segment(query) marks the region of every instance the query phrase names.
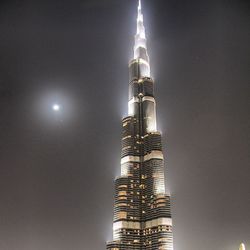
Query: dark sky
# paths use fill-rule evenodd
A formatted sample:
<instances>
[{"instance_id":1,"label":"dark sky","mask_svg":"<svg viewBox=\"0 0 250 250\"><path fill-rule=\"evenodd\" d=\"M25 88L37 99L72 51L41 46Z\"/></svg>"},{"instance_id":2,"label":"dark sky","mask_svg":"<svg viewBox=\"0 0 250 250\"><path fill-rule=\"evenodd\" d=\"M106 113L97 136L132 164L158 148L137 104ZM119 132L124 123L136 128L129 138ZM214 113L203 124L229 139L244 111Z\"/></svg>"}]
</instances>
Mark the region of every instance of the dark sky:
<instances>
[{"instance_id":1,"label":"dark sky","mask_svg":"<svg viewBox=\"0 0 250 250\"><path fill-rule=\"evenodd\" d=\"M0 242L0 250L105 250L105 241L112 238L112 226L114 179L119 174L121 119L127 112L128 73L127 64L132 55L133 38L135 31L136 9L137 1L133 0L71 0L33 0L13 1L8 0L0 2ZM155 82L158 107L158 126L163 135L167 172L167 183L172 195L175 250L236 250L242 240L250 247L250 82L250 5L248 1L238 0L143 0L143 6L153 75ZM62 105L62 110L57 114L51 110L51 105L56 102Z\"/></svg>"}]
</instances>

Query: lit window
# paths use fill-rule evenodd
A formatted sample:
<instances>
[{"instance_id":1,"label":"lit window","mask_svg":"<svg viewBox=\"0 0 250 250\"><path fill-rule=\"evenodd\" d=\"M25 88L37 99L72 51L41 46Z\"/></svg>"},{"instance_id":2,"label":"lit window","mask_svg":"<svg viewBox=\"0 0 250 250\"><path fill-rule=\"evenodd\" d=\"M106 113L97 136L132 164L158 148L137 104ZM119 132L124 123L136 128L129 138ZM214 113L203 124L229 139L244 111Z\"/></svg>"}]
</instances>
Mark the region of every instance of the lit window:
<instances>
[{"instance_id":1,"label":"lit window","mask_svg":"<svg viewBox=\"0 0 250 250\"><path fill-rule=\"evenodd\" d=\"M118 212L118 218L121 219L126 219L127 217L127 212Z\"/></svg>"}]
</instances>

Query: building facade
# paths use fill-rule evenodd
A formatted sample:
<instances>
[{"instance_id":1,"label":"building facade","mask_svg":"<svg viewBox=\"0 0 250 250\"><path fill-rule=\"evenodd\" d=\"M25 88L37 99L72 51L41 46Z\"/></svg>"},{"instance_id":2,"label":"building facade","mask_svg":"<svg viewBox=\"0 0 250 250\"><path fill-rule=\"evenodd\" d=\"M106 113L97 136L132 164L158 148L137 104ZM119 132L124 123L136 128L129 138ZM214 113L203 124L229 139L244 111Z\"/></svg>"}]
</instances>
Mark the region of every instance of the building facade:
<instances>
[{"instance_id":1,"label":"building facade","mask_svg":"<svg viewBox=\"0 0 250 250\"><path fill-rule=\"evenodd\" d=\"M114 210L113 233L113 241L107 243L107 250L128 250L132 249L139 250L173 250L173 245L172 222L170 207L170 196L165 190L164 165L164 159L162 149L161 133L157 131L156 118L156 103L154 95L154 82L150 74L150 66L146 43L145 28L144 29L141 1L139 0L137 22L137 32L135 36L134 57L129 64L129 87L128 116L122 120L122 141L121 164L121 176L115 179L115 197Z\"/></svg>"}]
</instances>

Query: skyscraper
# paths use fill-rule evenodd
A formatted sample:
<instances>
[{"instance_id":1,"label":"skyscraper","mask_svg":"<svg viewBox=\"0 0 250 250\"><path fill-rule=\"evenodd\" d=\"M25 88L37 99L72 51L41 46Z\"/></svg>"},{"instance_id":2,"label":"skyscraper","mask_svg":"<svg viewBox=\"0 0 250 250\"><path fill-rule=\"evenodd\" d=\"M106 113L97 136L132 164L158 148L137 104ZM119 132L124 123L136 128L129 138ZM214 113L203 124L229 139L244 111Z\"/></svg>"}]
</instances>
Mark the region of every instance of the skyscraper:
<instances>
[{"instance_id":1,"label":"skyscraper","mask_svg":"<svg viewBox=\"0 0 250 250\"><path fill-rule=\"evenodd\" d=\"M245 250L245 245L242 243L241 242L239 249L240 250Z\"/></svg>"},{"instance_id":2,"label":"skyscraper","mask_svg":"<svg viewBox=\"0 0 250 250\"><path fill-rule=\"evenodd\" d=\"M129 64L129 89L128 116L122 120L122 141L121 164L121 176L115 179L115 196L113 230L113 241L106 244L108 250L127 250L134 249L157 250L155 249L169 250L173 250L172 221L170 207L170 197L165 190L164 165L164 161L162 149L161 134L157 129L156 120L156 102L154 96L154 82L150 74L150 68L149 57L147 51L145 30L143 20L141 1L139 0L137 22L137 32L135 36L134 57Z\"/></svg>"}]
</instances>

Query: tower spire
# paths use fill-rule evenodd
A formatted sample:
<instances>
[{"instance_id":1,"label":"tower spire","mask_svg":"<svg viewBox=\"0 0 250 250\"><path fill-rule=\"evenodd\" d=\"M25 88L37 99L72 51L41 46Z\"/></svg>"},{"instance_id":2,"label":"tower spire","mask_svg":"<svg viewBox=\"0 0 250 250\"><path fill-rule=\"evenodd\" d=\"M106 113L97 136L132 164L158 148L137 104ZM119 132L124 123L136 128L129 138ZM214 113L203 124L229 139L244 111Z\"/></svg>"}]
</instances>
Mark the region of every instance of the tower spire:
<instances>
[{"instance_id":1,"label":"tower spire","mask_svg":"<svg viewBox=\"0 0 250 250\"><path fill-rule=\"evenodd\" d=\"M143 22L143 17L141 5L141 0L139 0L138 7L137 25L137 33L140 37L145 39L145 30Z\"/></svg>"},{"instance_id":2,"label":"tower spire","mask_svg":"<svg viewBox=\"0 0 250 250\"><path fill-rule=\"evenodd\" d=\"M137 31L135 37L134 55L134 59L142 58L147 60L148 62L148 57L146 51L146 41L145 26L144 28L142 9L141 0L139 0L138 5L137 23ZM143 49L144 51L143 55L142 56L140 50ZM145 57L146 55L146 59Z\"/></svg>"}]
</instances>

